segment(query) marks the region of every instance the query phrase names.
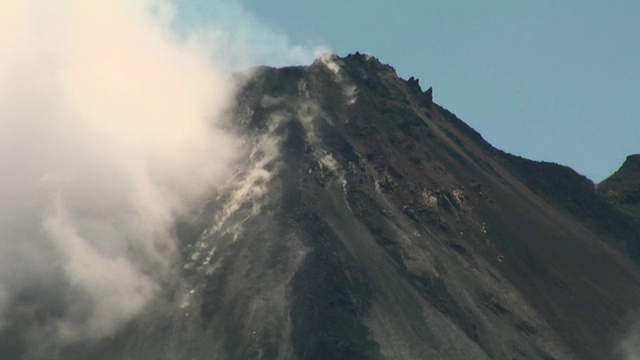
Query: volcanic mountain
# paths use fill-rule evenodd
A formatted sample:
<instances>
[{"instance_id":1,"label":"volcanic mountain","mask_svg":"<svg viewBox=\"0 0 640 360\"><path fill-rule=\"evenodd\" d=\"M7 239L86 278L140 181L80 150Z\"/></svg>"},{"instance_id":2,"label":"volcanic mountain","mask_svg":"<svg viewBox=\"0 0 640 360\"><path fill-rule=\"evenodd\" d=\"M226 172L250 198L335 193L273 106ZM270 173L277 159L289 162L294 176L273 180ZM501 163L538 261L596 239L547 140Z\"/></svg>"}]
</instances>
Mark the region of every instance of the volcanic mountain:
<instances>
[{"instance_id":1,"label":"volcanic mountain","mask_svg":"<svg viewBox=\"0 0 640 360\"><path fill-rule=\"evenodd\" d=\"M327 54L309 66L257 69L245 77L229 117L232 128L245 139L247 151L227 187L212 196L202 209L176 226L184 261L179 271L184 284L111 339L89 344L72 344L50 357L65 359L591 359L623 359L622 344L634 326L633 315L640 306L640 227L638 219L638 156L630 157L621 170L598 187L566 166L523 159L494 148L455 115L433 102L431 87L424 92L417 79L401 80L393 68L358 52L343 58ZM1 358L30 358L16 331L8 330L0 344Z\"/></svg>"}]
</instances>

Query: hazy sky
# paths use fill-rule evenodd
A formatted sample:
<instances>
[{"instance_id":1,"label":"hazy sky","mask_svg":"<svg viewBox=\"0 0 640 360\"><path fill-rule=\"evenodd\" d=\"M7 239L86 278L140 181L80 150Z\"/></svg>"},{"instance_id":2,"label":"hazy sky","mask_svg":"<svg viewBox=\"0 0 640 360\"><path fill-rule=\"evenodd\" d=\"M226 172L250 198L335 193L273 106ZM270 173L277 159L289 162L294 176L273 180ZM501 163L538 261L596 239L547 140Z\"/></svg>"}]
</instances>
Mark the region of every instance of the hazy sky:
<instances>
[{"instance_id":1,"label":"hazy sky","mask_svg":"<svg viewBox=\"0 0 640 360\"><path fill-rule=\"evenodd\" d=\"M394 66L402 77L417 76L424 87L433 86L435 101L453 112L477 130L496 147L532 159L550 161L568 165L595 181L600 181L616 170L628 154L640 152L640 5L636 0L607 2L587 0L539 1L443 1L423 0L379 1L239 0L239 4L267 29L288 39L291 44L309 48L324 44L342 56L357 51L369 53ZM223 0L179 0L182 21L198 24L219 21L221 6L242 10L232 2Z\"/></svg>"}]
</instances>

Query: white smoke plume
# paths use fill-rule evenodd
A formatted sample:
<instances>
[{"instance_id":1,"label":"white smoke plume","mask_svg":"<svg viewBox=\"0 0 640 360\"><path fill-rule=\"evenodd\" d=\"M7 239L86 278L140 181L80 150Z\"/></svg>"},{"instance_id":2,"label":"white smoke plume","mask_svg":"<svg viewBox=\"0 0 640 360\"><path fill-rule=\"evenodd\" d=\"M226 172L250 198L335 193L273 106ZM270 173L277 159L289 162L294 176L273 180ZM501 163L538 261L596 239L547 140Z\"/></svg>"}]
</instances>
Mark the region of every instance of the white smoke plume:
<instances>
[{"instance_id":1,"label":"white smoke plume","mask_svg":"<svg viewBox=\"0 0 640 360\"><path fill-rule=\"evenodd\" d=\"M189 36L203 40L214 47L212 53L218 63L233 70L241 70L254 65L284 66L295 64L308 64L317 56L316 52L309 47L291 44L287 36L261 23L237 2L233 0L175 0L185 16L180 16L179 20L187 17L187 20L178 21L176 27L180 30L187 27ZM206 9L205 14L201 9Z\"/></svg>"},{"instance_id":2,"label":"white smoke plume","mask_svg":"<svg viewBox=\"0 0 640 360\"><path fill-rule=\"evenodd\" d=\"M19 323L26 336L52 339L60 345L110 336L142 310L173 280L178 253L173 227L175 220L224 179L239 150L240 141L219 128L219 120L235 90L229 74L213 60L224 57L213 50L234 48L232 43L216 44L223 36L218 28L213 36L176 35L171 26L177 9L171 2L160 0L60 0L1 0L0 5L0 330ZM243 63L250 63L241 48L231 55L242 56Z\"/></svg>"},{"instance_id":3,"label":"white smoke plume","mask_svg":"<svg viewBox=\"0 0 640 360\"><path fill-rule=\"evenodd\" d=\"M622 360L640 360L640 322L638 322L638 313L632 313L627 315L627 317L631 323L624 338L619 342L614 350L614 354L616 358L620 358Z\"/></svg>"}]
</instances>

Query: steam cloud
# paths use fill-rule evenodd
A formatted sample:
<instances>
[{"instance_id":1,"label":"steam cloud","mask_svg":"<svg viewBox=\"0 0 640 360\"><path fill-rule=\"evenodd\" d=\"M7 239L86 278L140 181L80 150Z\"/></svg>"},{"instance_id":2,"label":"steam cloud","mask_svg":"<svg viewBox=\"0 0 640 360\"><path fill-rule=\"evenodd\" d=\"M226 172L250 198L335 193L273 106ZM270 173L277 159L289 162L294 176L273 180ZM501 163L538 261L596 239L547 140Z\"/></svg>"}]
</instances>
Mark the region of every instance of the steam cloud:
<instances>
[{"instance_id":1,"label":"steam cloud","mask_svg":"<svg viewBox=\"0 0 640 360\"><path fill-rule=\"evenodd\" d=\"M37 0L2 0L0 12L0 331L20 323L22 336L51 339L61 345L109 336L139 312L173 280L178 255L173 222L216 185L222 182L239 148L239 141L219 128L219 118L233 95L234 86L222 63L235 63L219 54L235 46L220 28L192 36L176 35L171 26L177 10L171 2L160 0L57 1ZM231 53L247 65L252 54L241 50L252 46L248 39ZM287 43L274 34L279 49L287 51ZM305 56L299 48L292 48L290 58Z\"/></svg>"},{"instance_id":2,"label":"steam cloud","mask_svg":"<svg viewBox=\"0 0 640 360\"><path fill-rule=\"evenodd\" d=\"M619 345L617 351L619 355L621 355L623 360L640 360L640 332L636 324L633 328L630 333Z\"/></svg>"}]
</instances>

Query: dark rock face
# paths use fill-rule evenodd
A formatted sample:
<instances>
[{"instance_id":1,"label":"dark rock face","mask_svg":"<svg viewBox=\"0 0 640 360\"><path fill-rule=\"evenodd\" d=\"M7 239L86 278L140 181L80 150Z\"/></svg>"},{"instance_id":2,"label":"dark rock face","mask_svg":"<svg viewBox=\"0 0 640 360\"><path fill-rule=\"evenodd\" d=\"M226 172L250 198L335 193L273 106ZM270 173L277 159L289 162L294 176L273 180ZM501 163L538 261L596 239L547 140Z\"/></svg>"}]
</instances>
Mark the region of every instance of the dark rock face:
<instances>
[{"instance_id":1,"label":"dark rock face","mask_svg":"<svg viewBox=\"0 0 640 360\"><path fill-rule=\"evenodd\" d=\"M246 137L247 152L228 187L212 198L204 209L177 227L184 258L184 290L176 291L176 301L162 302L114 338L95 344L79 344L62 351L59 358L70 359L592 359L617 359L616 347L630 325L626 318L640 306L640 273L634 248L638 242L638 226L594 189L593 184L570 169L553 164L531 162L493 149L479 134L433 101L431 88L423 93L417 80L400 80L392 68L369 56L358 54L344 58L324 57L308 67L258 68L238 93L238 103L231 115L238 132ZM613 176L599 190L617 192ZM620 182L627 190L629 175Z\"/></svg>"}]
</instances>

